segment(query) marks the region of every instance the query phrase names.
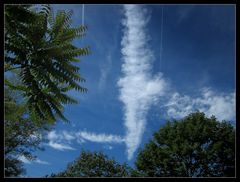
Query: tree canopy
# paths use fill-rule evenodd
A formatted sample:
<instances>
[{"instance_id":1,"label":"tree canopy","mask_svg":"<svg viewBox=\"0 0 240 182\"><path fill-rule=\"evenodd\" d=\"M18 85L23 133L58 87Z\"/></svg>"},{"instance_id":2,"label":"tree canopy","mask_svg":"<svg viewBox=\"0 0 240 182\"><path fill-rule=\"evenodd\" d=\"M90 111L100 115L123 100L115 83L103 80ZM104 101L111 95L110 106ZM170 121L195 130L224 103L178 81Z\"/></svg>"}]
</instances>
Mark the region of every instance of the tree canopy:
<instances>
[{"instance_id":1,"label":"tree canopy","mask_svg":"<svg viewBox=\"0 0 240 182\"><path fill-rule=\"evenodd\" d=\"M109 159L107 156L100 152L92 152L82 151L79 157L71 163L69 163L66 170L57 174L52 174L51 177L126 177L130 175L129 167L125 164L122 165L117 162L113 159Z\"/></svg>"},{"instance_id":2,"label":"tree canopy","mask_svg":"<svg viewBox=\"0 0 240 182\"><path fill-rule=\"evenodd\" d=\"M67 121L62 112L65 104L74 103L78 102L68 95L68 91L74 89L85 93L88 90L78 84L85 81L79 73L79 68L76 63L80 61L79 56L90 54L89 47L79 48L72 44L74 39L84 37L87 26L71 27L71 20L72 12L58 11L55 16L53 11L49 5L39 5L39 10L34 9L34 5L4 5L5 24L4 29L5 36L4 67L5 71L4 88L4 109L5 113L4 122L4 142L5 165L4 171L6 177L18 176L24 173L22 162L18 157L24 157L29 160L33 160L37 157L32 155L32 152L37 149L43 149L40 145L43 132L50 129L57 119L61 119Z\"/></svg>"},{"instance_id":3,"label":"tree canopy","mask_svg":"<svg viewBox=\"0 0 240 182\"><path fill-rule=\"evenodd\" d=\"M175 120L172 122L167 122L158 132L154 133L154 137L145 145L144 149L139 152L136 162L137 170L148 176L170 176L174 177L181 176L193 177L226 176L235 176L235 130L233 126L225 121L221 122L217 121L215 117L207 118L202 112L197 112L189 115L183 119L179 120Z\"/></svg>"},{"instance_id":4,"label":"tree canopy","mask_svg":"<svg viewBox=\"0 0 240 182\"><path fill-rule=\"evenodd\" d=\"M42 134L50 129L50 126L45 124L44 122L37 124L29 119L30 118L26 115L25 104L17 101L17 96L14 92L7 88L5 88L5 92L4 101L5 105L4 110L5 108L4 129L5 129L4 134L4 142L5 167L4 169L6 177L14 176L18 176L25 173L25 169L24 171L22 163L19 159L19 157L23 157L31 161L35 159L35 156L32 155L32 151L38 149L44 149L39 145L42 140Z\"/></svg>"}]
</instances>

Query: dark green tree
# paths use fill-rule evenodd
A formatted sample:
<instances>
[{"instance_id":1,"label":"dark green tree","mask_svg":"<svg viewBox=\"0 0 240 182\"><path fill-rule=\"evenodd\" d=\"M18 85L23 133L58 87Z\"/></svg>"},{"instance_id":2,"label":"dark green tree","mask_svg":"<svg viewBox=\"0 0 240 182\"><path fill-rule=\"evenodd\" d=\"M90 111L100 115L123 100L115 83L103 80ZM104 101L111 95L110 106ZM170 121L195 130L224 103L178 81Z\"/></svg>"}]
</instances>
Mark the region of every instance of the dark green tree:
<instances>
[{"instance_id":1,"label":"dark green tree","mask_svg":"<svg viewBox=\"0 0 240 182\"><path fill-rule=\"evenodd\" d=\"M89 47L79 48L73 45L72 41L77 38L81 38L85 34L86 28L85 26L81 26L74 28L71 27L71 20L72 12L58 11L55 17L52 10L49 5L42 5L39 11L35 11L32 5L5 5L5 62L5 72L15 70L19 70L17 74L21 81L19 85L12 84L9 80L5 79L5 85L12 89L21 90L26 101L26 107L28 108L30 117L34 121L39 120L43 120L54 123L58 117L63 120L67 120L62 113L65 104L78 102L67 94L69 90L74 89L85 93L88 90L79 85L79 82L86 81L79 75L79 69L74 63L79 62L79 56L86 55L89 53Z\"/></svg>"},{"instance_id":2,"label":"dark green tree","mask_svg":"<svg viewBox=\"0 0 240 182\"><path fill-rule=\"evenodd\" d=\"M5 166L4 170L5 172L5 176L8 177L18 176L25 173L22 163L19 159L19 157L24 157L29 160L34 160L35 156L32 155L32 151L39 149L43 149L39 144L43 141L41 136L46 131L50 131L50 126L44 122L36 124L35 122L31 121L27 115L24 103L17 101L18 94L6 87L5 86L4 103L5 114L4 121L4 152Z\"/></svg>"},{"instance_id":3,"label":"dark green tree","mask_svg":"<svg viewBox=\"0 0 240 182\"><path fill-rule=\"evenodd\" d=\"M76 160L71 163L69 163L66 170L57 174L53 174L49 177L126 177L130 175L130 167L129 167L125 164L122 165L117 162L113 159L109 159L107 156L100 152L95 152L91 153L91 152L82 151L80 155Z\"/></svg>"},{"instance_id":4,"label":"dark green tree","mask_svg":"<svg viewBox=\"0 0 240 182\"><path fill-rule=\"evenodd\" d=\"M147 176L178 177L202 177L225 176L223 177L235 176L235 128L227 122L223 121L221 122L217 121L215 117L207 118L202 112L197 112L189 115L181 120L175 120L172 122L168 122L165 126L161 127L159 131L155 133L153 139L151 139L139 153L135 164L139 172L144 174Z\"/></svg>"},{"instance_id":5,"label":"dark green tree","mask_svg":"<svg viewBox=\"0 0 240 182\"><path fill-rule=\"evenodd\" d=\"M20 160L15 158L15 157L8 156L4 159L5 165L4 169L5 175L5 177L17 177L21 175L24 175L26 172L24 168L23 169L23 164Z\"/></svg>"}]
</instances>

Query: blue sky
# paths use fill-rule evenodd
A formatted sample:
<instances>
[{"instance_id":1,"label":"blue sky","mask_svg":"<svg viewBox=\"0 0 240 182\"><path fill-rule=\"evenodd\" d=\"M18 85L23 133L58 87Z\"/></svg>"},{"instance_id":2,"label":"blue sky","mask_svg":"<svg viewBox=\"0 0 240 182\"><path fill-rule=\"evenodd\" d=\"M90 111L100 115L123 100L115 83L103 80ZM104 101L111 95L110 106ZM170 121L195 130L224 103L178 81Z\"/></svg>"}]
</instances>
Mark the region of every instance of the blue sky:
<instances>
[{"instance_id":1,"label":"blue sky","mask_svg":"<svg viewBox=\"0 0 240 182\"><path fill-rule=\"evenodd\" d=\"M220 120L227 120L235 122L235 7L231 5L137 5L133 6L113 5L85 5L84 22L88 27L87 35L82 39L75 40L74 44L80 47L89 45L91 49L91 55L80 57L81 61L78 65L80 69L80 74L87 80L82 85L90 90L85 94L74 91L69 93L79 100L79 104L66 106L64 113L71 123L58 122L52 131L44 136L48 141L42 144L46 150L34 152L39 159L34 162L29 162L23 159L27 172L27 176L38 177L64 170L68 162L72 161L80 154L81 150L100 151L115 159L121 163L125 162L133 167L137 152L151 137L153 133L169 119L173 118L181 118L197 109L204 112L209 116L214 115ZM59 5L52 5L54 11L61 9L66 10L73 10L72 25L77 26L82 24L82 5Z\"/></svg>"}]
</instances>

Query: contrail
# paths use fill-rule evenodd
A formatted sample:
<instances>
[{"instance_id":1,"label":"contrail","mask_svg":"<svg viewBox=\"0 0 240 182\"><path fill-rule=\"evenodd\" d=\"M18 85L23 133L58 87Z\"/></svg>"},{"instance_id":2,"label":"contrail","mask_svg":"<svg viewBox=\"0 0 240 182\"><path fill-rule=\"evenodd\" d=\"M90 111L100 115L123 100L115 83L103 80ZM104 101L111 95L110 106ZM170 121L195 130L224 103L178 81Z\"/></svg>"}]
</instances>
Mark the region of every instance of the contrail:
<instances>
[{"instance_id":1,"label":"contrail","mask_svg":"<svg viewBox=\"0 0 240 182\"><path fill-rule=\"evenodd\" d=\"M124 124L126 128L125 142L127 148L128 160L132 159L134 153L137 149L141 142L142 136L144 132L146 125L146 116L152 104L157 102L160 96L162 96L165 92L166 83L161 74L153 75L151 74L152 68L152 63L154 59L153 53L149 47L148 42L148 34L145 32L148 20L147 15L144 10L140 5L124 5L124 13L125 17L123 20L124 29L122 41L121 43L122 47L121 54L122 52L123 58L122 70L123 76L118 80L118 85L120 89L120 94L119 99L123 102L124 106Z\"/></svg>"},{"instance_id":2,"label":"contrail","mask_svg":"<svg viewBox=\"0 0 240 182\"><path fill-rule=\"evenodd\" d=\"M84 18L85 13L84 8L84 4L82 4L82 26L84 26L84 20L85 16ZM83 38L82 41L82 45L84 41L84 40Z\"/></svg>"},{"instance_id":3,"label":"contrail","mask_svg":"<svg viewBox=\"0 0 240 182\"><path fill-rule=\"evenodd\" d=\"M82 6L82 25L84 25L84 3Z\"/></svg>"},{"instance_id":4,"label":"contrail","mask_svg":"<svg viewBox=\"0 0 240 182\"><path fill-rule=\"evenodd\" d=\"M160 70L162 70L162 63L161 65L162 61L163 47L163 7L162 5L162 9L161 22L161 32L160 36L161 34L160 47Z\"/></svg>"}]
</instances>

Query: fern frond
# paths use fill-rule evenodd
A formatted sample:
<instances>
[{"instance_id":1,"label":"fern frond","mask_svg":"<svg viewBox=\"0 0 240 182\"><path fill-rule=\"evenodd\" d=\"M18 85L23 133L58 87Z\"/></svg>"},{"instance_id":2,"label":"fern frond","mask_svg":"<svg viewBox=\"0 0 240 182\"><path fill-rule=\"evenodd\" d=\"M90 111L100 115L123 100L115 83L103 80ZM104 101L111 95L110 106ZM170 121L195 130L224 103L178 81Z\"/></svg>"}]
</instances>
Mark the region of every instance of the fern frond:
<instances>
[{"instance_id":1,"label":"fern frond","mask_svg":"<svg viewBox=\"0 0 240 182\"><path fill-rule=\"evenodd\" d=\"M72 11L67 12L63 11L58 11L55 17L52 8L48 5L42 5L42 8L39 13L35 12L29 11L27 6L7 6L5 14L6 19L5 34L5 47L6 51L5 62L5 68L19 68L20 72L18 75L21 81L21 85L14 85L6 81L5 85L12 89L21 90L27 100L27 107L32 118L35 118L37 122L46 121L53 123L57 120L57 117L66 120L62 112L64 104L72 104L78 102L65 93L73 89L83 92L87 92L87 89L79 85L79 82L83 82L86 80L80 76L78 67L72 63L81 61L77 57L90 54L90 47L80 48L74 46L72 42L75 38L79 38L85 35L87 28L86 26L81 26L73 28L71 26Z\"/></svg>"}]
</instances>

